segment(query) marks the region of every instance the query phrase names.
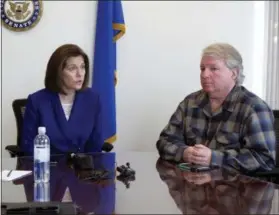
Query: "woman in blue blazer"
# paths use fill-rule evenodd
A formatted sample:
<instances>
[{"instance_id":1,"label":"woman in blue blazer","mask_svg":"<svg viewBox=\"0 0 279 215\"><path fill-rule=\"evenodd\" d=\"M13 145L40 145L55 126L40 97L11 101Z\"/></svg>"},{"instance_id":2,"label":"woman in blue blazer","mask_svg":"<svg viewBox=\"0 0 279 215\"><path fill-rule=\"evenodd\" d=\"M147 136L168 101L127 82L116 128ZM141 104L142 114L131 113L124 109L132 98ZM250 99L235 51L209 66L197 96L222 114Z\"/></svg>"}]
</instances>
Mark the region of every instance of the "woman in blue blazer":
<instances>
[{"instance_id":1,"label":"woman in blue blazer","mask_svg":"<svg viewBox=\"0 0 279 215\"><path fill-rule=\"evenodd\" d=\"M62 154L72 152L100 152L104 141L102 133L100 99L97 94L92 91L92 89L87 87L89 78L89 59L82 49L75 45L71 44L67 44L56 49L50 58L47 65L45 80L45 88L29 95L24 116L23 131L21 141L21 150L28 155L33 155L33 141L38 131L38 127L42 126L46 127L46 133L50 139L50 145L51 154Z\"/></svg>"}]
</instances>

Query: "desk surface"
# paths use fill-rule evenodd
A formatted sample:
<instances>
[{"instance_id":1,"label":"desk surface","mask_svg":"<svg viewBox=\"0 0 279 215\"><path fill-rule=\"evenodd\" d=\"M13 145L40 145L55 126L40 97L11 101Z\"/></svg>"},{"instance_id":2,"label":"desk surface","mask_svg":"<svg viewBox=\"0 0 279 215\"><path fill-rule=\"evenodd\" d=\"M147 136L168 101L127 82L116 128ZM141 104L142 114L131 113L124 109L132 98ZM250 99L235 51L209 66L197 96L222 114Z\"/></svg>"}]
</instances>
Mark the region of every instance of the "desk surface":
<instances>
[{"instance_id":1,"label":"desk surface","mask_svg":"<svg viewBox=\"0 0 279 215\"><path fill-rule=\"evenodd\" d=\"M116 160L117 166L130 162L131 166L136 172L136 180L131 182L129 189L121 182L117 180L112 180L98 183L86 182L78 179L71 168L67 168L56 165L51 169L51 180L50 182L51 192L50 196L52 201L73 201L86 213L90 212L109 213L109 209L118 214L126 213L131 214L151 213L162 214L253 214L279 214L279 186L275 184L241 175L227 174L220 170L215 170L211 172L197 175L193 173L182 172L173 165L162 161L158 161L158 157L157 153L147 152L122 152L116 154ZM29 176L15 182L2 182L2 202L21 202L32 201L33 191L33 176ZM15 169L18 162L24 163L24 159L10 158L2 158L2 169ZM106 153L101 160L105 162L110 159L111 153ZM32 165L26 163L24 169L32 169Z\"/></svg>"}]
</instances>

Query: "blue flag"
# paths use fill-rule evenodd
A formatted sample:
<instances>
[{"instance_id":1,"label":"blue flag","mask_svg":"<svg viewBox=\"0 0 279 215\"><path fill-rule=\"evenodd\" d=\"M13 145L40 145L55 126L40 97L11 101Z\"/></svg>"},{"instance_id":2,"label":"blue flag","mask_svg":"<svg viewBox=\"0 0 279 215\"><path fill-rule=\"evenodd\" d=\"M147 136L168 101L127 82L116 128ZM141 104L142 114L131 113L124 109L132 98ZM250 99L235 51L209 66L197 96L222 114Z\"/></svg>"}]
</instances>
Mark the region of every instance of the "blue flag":
<instances>
[{"instance_id":1,"label":"blue flag","mask_svg":"<svg viewBox=\"0 0 279 215\"><path fill-rule=\"evenodd\" d=\"M122 8L121 1L116 0L112 1L100 0L98 2L97 16L96 27L95 46L94 55L93 72L92 79L92 87L95 91L99 93L102 107L102 111L103 119L102 118L104 136L105 142L112 143L116 140L116 117L115 86L117 81L116 72L116 44L118 39L122 37L125 32L125 26L123 13Z\"/></svg>"}]
</instances>

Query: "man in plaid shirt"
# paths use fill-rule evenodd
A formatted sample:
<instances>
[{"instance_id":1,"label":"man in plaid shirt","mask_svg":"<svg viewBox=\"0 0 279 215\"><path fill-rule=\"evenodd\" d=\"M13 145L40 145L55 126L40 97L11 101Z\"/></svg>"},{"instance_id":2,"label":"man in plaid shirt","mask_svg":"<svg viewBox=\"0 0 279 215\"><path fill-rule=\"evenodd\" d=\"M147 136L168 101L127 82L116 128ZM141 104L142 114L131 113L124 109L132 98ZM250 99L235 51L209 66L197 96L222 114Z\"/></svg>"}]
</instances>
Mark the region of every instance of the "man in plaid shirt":
<instances>
[{"instance_id":1,"label":"man in plaid shirt","mask_svg":"<svg viewBox=\"0 0 279 215\"><path fill-rule=\"evenodd\" d=\"M178 106L167 125L161 133L156 145L161 158L178 162L187 162L201 165L225 167L240 171L271 170L275 165L275 148L276 144L274 128L274 119L273 112L264 101L246 89L242 84L244 77L243 72L242 57L236 49L229 44L217 43L211 45L204 49L200 65L200 77L202 89L187 96Z\"/></svg>"}]
</instances>

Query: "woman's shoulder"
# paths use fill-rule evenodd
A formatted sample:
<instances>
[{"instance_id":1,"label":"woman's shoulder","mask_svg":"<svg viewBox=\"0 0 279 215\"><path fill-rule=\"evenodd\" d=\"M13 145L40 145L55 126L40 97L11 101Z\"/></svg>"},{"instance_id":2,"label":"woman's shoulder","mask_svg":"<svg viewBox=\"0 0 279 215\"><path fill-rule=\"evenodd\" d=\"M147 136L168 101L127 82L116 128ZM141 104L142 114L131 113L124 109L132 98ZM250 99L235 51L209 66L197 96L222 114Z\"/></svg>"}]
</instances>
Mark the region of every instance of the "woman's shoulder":
<instances>
[{"instance_id":1,"label":"woman's shoulder","mask_svg":"<svg viewBox=\"0 0 279 215\"><path fill-rule=\"evenodd\" d=\"M92 88L89 87L79 92L81 93L81 94L88 98L98 99L99 98L99 94Z\"/></svg>"},{"instance_id":2,"label":"woman's shoulder","mask_svg":"<svg viewBox=\"0 0 279 215\"><path fill-rule=\"evenodd\" d=\"M50 100L50 96L49 98L50 93L45 89L40 89L38 90L33 92L29 94L28 94L27 98L27 102L26 106L28 106L30 108L38 108L42 106L42 104L44 104Z\"/></svg>"},{"instance_id":3,"label":"woman's shoulder","mask_svg":"<svg viewBox=\"0 0 279 215\"><path fill-rule=\"evenodd\" d=\"M40 89L36 91L29 94L28 96L30 99L37 100L43 98L44 98L50 95L50 93L47 89L43 88L44 89Z\"/></svg>"},{"instance_id":4,"label":"woman's shoulder","mask_svg":"<svg viewBox=\"0 0 279 215\"><path fill-rule=\"evenodd\" d=\"M33 92L28 95L29 97L34 98L38 98L43 96L47 96L45 95L49 94L48 90L44 88L42 89L40 89Z\"/></svg>"}]
</instances>

